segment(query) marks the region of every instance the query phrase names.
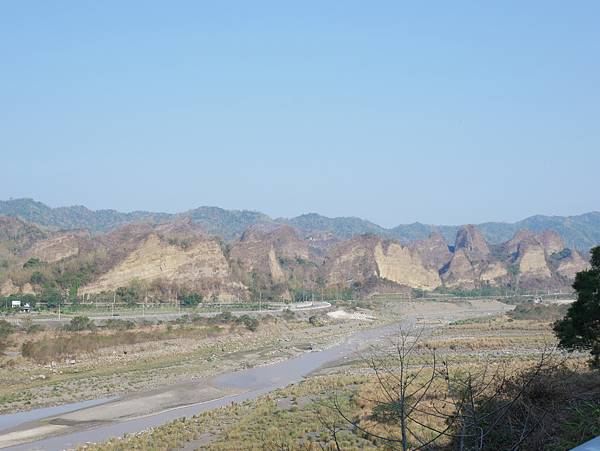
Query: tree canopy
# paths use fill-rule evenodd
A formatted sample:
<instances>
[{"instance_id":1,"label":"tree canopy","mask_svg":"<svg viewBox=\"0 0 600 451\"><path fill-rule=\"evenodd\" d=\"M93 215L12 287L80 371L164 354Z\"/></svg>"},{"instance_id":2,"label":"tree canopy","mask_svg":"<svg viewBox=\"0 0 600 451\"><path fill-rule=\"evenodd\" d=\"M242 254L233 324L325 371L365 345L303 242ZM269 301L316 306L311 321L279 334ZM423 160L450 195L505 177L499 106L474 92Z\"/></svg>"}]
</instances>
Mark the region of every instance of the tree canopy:
<instances>
[{"instance_id":1,"label":"tree canopy","mask_svg":"<svg viewBox=\"0 0 600 451\"><path fill-rule=\"evenodd\" d=\"M577 293L577 299L570 307L565 317L553 325L561 347L569 349L583 349L591 351L592 359L591 363L593 367L600 368L600 245L591 250L591 268L577 273L573 287Z\"/></svg>"}]
</instances>

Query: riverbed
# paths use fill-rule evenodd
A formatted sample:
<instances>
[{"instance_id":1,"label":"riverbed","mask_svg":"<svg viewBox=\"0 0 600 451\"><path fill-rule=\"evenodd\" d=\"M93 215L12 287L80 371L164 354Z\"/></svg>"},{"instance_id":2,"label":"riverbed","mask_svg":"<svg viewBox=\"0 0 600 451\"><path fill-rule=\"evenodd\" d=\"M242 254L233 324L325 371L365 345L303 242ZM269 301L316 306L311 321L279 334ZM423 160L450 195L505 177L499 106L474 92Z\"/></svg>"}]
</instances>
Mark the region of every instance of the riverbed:
<instances>
[{"instance_id":1,"label":"riverbed","mask_svg":"<svg viewBox=\"0 0 600 451\"><path fill-rule=\"evenodd\" d=\"M48 412L47 408L0 416L0 447L16 450L58 450L71 449L88 442L99 442L128 433L134 433L172 421L178 418L190 416L233 403L255 398L298 381L322 367L350 356L371 343L385 337L391 336L400 330L414 328L417 322L417 316L407 316L401 321L393 324L360 331L348 336L340 343L329 348L305 353L299 356L268 365L223 374L210 379L166 388L148 393L136 394L115 399L90 401L61 406L59 411ZM441 316L437 318L446 321L456 319ZM487 314L500 313L496 308ZM436 319L437 315L428 315L428 319ZM466 317L470 312L463 312Z\"/></svg>"}]
</instances>

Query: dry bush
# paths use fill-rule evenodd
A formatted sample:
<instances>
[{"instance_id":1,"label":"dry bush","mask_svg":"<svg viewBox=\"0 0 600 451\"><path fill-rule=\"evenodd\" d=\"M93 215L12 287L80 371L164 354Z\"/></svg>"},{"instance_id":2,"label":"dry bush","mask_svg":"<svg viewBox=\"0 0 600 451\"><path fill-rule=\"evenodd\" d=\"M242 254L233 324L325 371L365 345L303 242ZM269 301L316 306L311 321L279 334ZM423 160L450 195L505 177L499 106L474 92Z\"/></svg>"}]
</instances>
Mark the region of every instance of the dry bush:
<instances>
[{"instance_id":1,"label":"dry bush","mask_svg":"<svg viewBox=\"0 0 600 451\"><path fill-rule=\"evenodd\" d=\"M59 333L52 337L47 337L34 341L26 341L22 346L22 355L33 360L38 363L44 363L70 356L82 354L90 354L102 348L158 341L183 337L194 337L203 338L227 333L229 329L217 325L205 326L174 329L168 326L166 328L158 327L148 331L140 330L120 330L108 332L70 333Z\"/></svg>"}]
</instances>

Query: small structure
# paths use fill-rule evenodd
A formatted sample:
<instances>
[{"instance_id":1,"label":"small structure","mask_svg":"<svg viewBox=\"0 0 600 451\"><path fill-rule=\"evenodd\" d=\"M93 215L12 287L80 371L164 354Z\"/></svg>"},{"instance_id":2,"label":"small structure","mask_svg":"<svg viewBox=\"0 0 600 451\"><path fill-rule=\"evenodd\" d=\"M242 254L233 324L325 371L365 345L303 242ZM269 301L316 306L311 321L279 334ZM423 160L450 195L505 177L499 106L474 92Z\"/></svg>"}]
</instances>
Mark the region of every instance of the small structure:
<instances>
[{"instance_id":1,"label":"small structure","mask_svg":"<svg viewBox=\"0 0 600 451\"><path fill-rule=\"evenodd\" d=\"M17 300L12 300L11 303L11 307L14 308L21 308L21 301Z\"/></svg>"},{"instance_id":2,"label":"small structure","mask_svg":"<svg viewBox=\"0 0 600 451\"><path fill-rule=\"evenodd\" d=\"M21 312L28 313L30 312L31 308L29 303L25 303L25 305L21 306Z\"/></svg>"}]
</instances>

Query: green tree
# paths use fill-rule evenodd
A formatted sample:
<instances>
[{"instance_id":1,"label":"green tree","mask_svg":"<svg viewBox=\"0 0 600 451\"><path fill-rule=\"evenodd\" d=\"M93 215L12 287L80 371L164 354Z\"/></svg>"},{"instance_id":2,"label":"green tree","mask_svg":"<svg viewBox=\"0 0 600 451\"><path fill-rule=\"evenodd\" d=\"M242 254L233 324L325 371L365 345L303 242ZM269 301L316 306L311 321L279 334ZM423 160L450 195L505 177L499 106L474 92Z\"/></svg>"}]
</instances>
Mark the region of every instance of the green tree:
<instances>
[{"instance_id":1,"label":"green tree","mask_svg":"<svg viewBox=\"0 0 600 451\"><path fill-rule=\"evenodd\" d=\"M35 285L43 285L47 280L45 276L42 272L38 271L34 271L31 276L30 278L30 282Z\"/></svg>"},{"instance_id":2,"label":"green tree","mask_svg":"<svg viewBox=\"0 0 600 451\"><path fill-rule=\"evenodd\" d=\"M36 305L38 300L36 295L32 294L24 294L18 293L20 294L14 294L10 295L7 299L9 304L14 300L15 301L20 301L22 306L24 306L28 303L31 308L34 308Z\"/></svg>"},{"instance_id":3,"label":"green tree","mask_svg":"<svg viewBox=\"0 0 600 451\"><path fill-rule=\"evenodd\" d=\"M592 249L591 268L577 273L573 287L577 293L577 300L571 305L564 318L555 323L554 330L559 340L559 345L564 348L573 350L577 349L584 350L590 350L592 358L591 365L596 368L600 368L600 245Z\"/></svg>"},{"instance_id":4,"label":"green tree","mask_svg":"<svg viewBox=\"0 0 600 451\"><path fill-rule=\"evenodd\" d=\"M46 284L43 289L41 295L41 301L45 303L48 308L54 308L58 307L58 305L62 303L62 294L58 288L49 284Z\"/></svg>"},{"instance_id":5,"label":"green tree","mask_svg":"<svg viewBox=\"0 0 600 451\"><path fill-rule=\"evenodd\" d=\"M116 295L119 300L129 306L133 306L141 300L141 293L133 285L128 287L119 287L116 291Z\"/></svg>"},{"instance_id":6,"label":"green tree","mask_svg":"<svg viewBox=\"0 0 600 451\"><path fill-rule=\"evenodd\" d=\"M23 268L25 269L37 267L42 265L42 263L40 260L40 259L34 257L32 258L31 258L24 263Z\"/></svg>"},{"instance_id":7,"label":"green tree","mask_svg":"<svg viewBox=\"0 0 600 451\"><path fill-rule=\"evenodd\" d=\"M73 305L74 306L79 306L80 302L80 301L77 295L79 290L80 282L77 280L75 280L69 289L69 300Z\"/></svg>"},{"instance_id":8,"label":"green tree","mask_svg":"<svg viewBox=\"0 0 600 451\"><path fill-rule=\"evenodd\" d=\"M186 293L188 294L183 294L180 298L181 305L185 307L196 307L203 300L203 296L201 294L197 293Z\"/></svg>"}]
</instances>

